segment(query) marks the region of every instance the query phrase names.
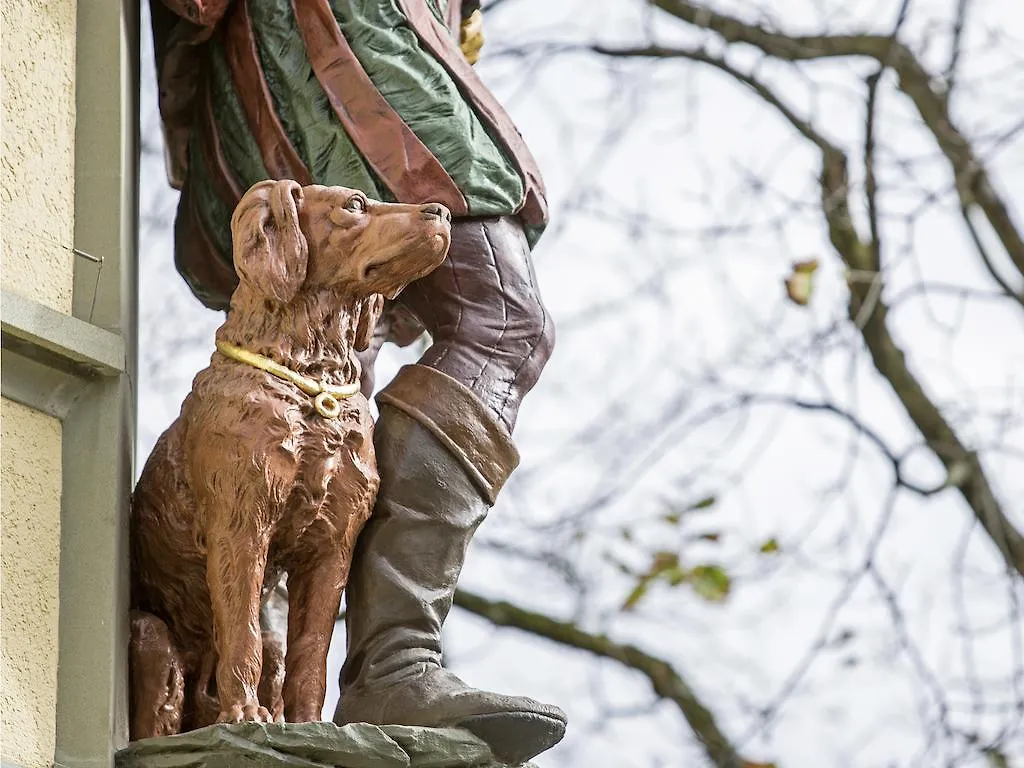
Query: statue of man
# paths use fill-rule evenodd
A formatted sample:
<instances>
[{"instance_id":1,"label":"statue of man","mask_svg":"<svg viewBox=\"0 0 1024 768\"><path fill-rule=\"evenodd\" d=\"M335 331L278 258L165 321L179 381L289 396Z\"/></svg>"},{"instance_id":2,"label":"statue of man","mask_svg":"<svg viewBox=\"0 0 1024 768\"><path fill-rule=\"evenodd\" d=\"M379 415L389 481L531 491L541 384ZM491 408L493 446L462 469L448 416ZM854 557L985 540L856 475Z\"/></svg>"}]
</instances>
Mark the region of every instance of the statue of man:
<instances>
[{"instance_id":1,"label":"statue of man","mask_svg":"<svg viewBox=\"0 0 1024 768\"><path fill-rule=\"evenodd\" d=\"M441 666L441 634L470 540L519 460L511 435L522 398L534 386L552 350L555 332L538 290L529 251L546 224L545 194L537 166L512 122L470 66L480 45L478 3L446 0L152 0L153 30L170 180L182 192L175 225L175 262L196 296L208 307L224 309L237 280L232 266L229 227L232 210L249 185L268 178L359 188L372 198L410 203L442 202L454 214L449 257L435 272L408 286L389 310L391 338L407 343L425 327L433 342L417 364L406 366L380 394L375 443L381 483L375 511L357 546L347 592L348 649L335 721L466 727L490 743L499 759L518 763L554 745L564 734L565 716L560 709L528 699L474 690ZM386 334L380 333L363 358L364 388L371 385L373 360Z\"/></svg>"}]
</instances>

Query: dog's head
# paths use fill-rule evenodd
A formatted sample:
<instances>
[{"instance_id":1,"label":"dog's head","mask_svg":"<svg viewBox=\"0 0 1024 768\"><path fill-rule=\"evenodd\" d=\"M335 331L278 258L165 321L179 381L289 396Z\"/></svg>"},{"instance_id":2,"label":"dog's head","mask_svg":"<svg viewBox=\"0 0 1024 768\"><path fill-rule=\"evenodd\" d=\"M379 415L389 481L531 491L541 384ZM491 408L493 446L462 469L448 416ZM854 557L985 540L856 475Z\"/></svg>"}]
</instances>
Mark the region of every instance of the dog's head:
<instances>
[{"instance_id":1,"label":"dog's head","mask_svg":"<svg viewBox=\"0 0 1024 768\"><path fill-rule=\"evenodd\" d=\"M409 283L425 275L442 263L451 241L451 215L447 208L437 203L415 205L387 203L371 200L355 189L314 185L303 187L291 180L259 182L249 189L236 208L231 224L234 262L240 281L268 298L281 303L291 302L301 290L338 289L359 300L380 293L392 299Z\"/></svg>"}]
</instances>

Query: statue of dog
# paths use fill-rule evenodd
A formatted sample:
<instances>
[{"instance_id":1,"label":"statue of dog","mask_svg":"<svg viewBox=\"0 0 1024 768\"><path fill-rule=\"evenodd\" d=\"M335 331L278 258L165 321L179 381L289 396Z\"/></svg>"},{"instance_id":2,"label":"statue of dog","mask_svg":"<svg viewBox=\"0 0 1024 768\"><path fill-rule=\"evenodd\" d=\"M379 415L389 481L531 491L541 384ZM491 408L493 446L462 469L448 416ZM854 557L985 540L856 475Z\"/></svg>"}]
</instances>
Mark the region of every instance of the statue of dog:
<instances>
[{"instance_id":1,"label":"statue of dog","mask_svg":"<svg viewBox=\"0 0 1024 768\"><path fill-rule=\"evenodd\" d=\"M232 217L233 260L239 279L226 320L216 333L217 348L208 367L198 373L180 414L156 444L134 492L131 515L132 642L131 649L131 739L167 735L217 722L319 721L325 695L328 648L357 537L373 507L378 484L368 403L359 389L360 372L355 353L366 348L385 300L442 263L450 243L451 213L441 204L409 205L377 202L350 188L300 185L288 180L258 182L243 196ZM283 688L280 684L280 648L263 638L259 622L261 595L287 573L289 609Z\"/></svg>"}]
</instances>

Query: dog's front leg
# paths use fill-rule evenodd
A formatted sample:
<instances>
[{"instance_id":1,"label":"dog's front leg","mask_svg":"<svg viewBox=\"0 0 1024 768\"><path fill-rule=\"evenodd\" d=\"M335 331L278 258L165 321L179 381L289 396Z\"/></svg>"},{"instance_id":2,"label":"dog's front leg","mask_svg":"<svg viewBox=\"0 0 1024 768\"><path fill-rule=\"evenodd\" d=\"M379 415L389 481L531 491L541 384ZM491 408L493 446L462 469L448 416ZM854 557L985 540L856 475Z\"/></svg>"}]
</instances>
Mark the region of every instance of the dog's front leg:
<instances>
[{"instance_id":1,"label":"dog's front leg","mask_svg":"<svg viewBox=\"0 0 1024 768\"><path fill-rule=\"evenodd\" d=\"M216 677L220 711L218 722L232 723L245 721L272 722L272 716L266 707L260 706L257 693L262 667L262 641L259 620L260 599L267 554L267 542L259 531L221 523L207 531L207 577L213 610L216 648L218 656Z\"/></svg>"},{"instance_id":2,"label":"dog's front leg","mask_svg":"<svg viewBox=\"0 0 1024 768\"><path fill-rule=\"evenodd\" d=\"M340 547L331 547L329 551L288 575L289 606L288 617L288 639L285 663L285 681L283 693L286 722L307 722L320 720L326 692L326 678L328 650L350 564L348 554Z\"/></svg>"}]
</instances>

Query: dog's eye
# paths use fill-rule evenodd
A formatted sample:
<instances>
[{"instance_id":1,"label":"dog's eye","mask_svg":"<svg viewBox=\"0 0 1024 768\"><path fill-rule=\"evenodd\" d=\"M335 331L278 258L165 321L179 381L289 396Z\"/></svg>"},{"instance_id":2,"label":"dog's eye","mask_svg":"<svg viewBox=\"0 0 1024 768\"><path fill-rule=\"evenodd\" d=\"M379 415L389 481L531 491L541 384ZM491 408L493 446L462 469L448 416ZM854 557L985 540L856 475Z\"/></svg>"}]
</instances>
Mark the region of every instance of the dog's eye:
<instances>
[{"instance_id":1,"label":"dog's eye","mask_svg":"<svg viewBox=\"0 0 1024 768\"><path fill-rule=\"evenodd\" d=\"M360 196L352 196L346 203L344 207L348 210L354 212L365 212L367 205L366 200Z\"/></svg>"}]
</instances>

